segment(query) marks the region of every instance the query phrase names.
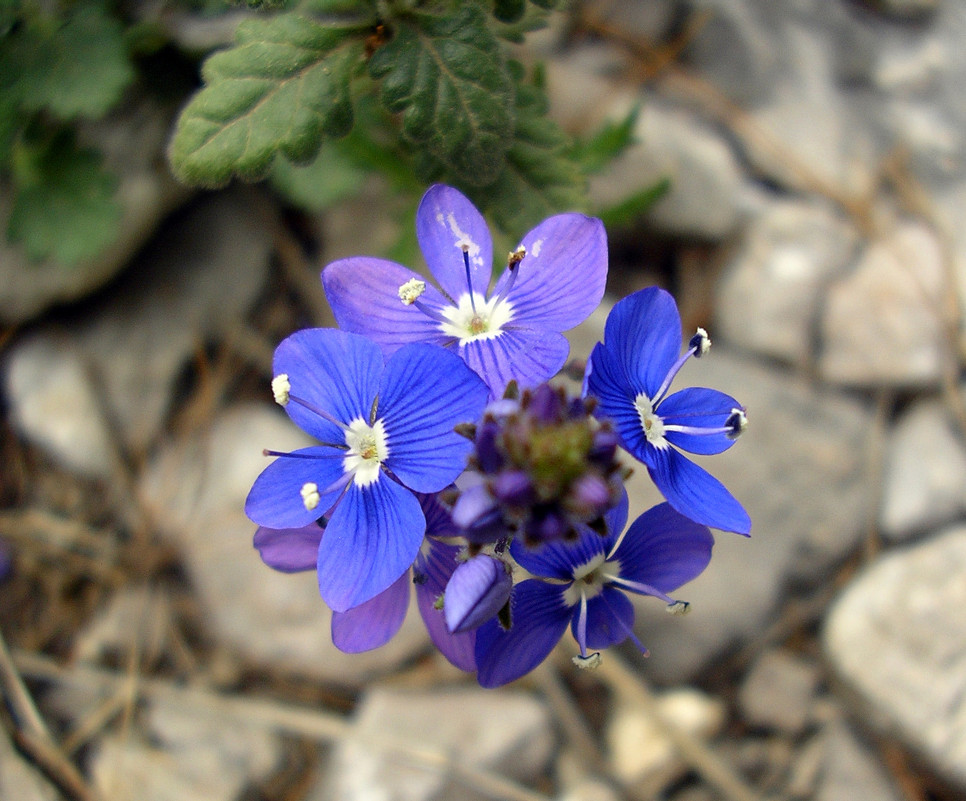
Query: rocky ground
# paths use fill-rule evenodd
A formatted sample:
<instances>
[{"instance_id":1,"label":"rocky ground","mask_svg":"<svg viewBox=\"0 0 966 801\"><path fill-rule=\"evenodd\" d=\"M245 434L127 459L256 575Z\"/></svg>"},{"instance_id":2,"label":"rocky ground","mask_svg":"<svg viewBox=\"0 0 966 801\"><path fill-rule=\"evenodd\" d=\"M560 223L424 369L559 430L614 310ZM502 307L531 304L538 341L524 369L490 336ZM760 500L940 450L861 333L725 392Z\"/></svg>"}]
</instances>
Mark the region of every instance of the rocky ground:
<instances>
[{"instance_id":1,"label":"rocky ground","mask_svg":"<svg viewBox=\"0 0 966 801\"><path fill-rule=\"evenodd\" d=\"M556 116L576 134L643 101L636 146L592 185L595 200L605 203L651 178L671 177L671 192L633 229L611 232L611 298L656 282L676 292L687 327L708 327L715 344L708 358L687 366L686 380L728 391L747 405L751 426L738 445L710 466L752 513L752 538L719 534L710 569L686 589L694 611L684 619L642 602L637 632L653 654L609 653L599 671L575 673L566 650L531 677L501 691L485 691L433 654L415 613L387 648L353 657L334 650L312 575L276 575L258 561L241 504L263 463L262 447L297 448L305 441L269 398L272 347L295 327L332 324L316 276L331 258L378 250L411 223L374 180L359 200L316 219L293 213L258 186L192 196L169 180L158 157L170 119L133 108L110 140L129 211L125 242L82 270L28 268L0 243L1 513L0 676L11 713L0 730L0 798L280 800L596 799L884 799L956 799L966 795L966 409L963 398L966 172L966 2L956 0L653 0L584 3L573 25L540 35ZM570 335L577 357L601 337L605 308ZM637 476L631 503L640 512L658 496Z\"/></svg>"}]
</instances>

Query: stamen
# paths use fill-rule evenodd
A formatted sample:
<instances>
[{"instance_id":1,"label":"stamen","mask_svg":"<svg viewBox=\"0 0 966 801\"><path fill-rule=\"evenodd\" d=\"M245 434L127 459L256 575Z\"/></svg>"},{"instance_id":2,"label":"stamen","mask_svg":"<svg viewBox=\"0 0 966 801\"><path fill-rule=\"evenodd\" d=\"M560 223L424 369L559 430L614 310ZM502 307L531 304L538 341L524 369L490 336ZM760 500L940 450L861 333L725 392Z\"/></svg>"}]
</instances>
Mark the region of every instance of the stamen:
<instances>
[{"instance_id":1,"label":"stamen","mask_svg":"<svg viewBox=\"0 0 966 801\"><path fill-rule=\"evenodd\" d=\"M345 431L349 430L348 426L338 420L328 412L312 404L297 396L289 394L289 400L294 402L326 420L336 425L341 429Z\"/></svg>"},{"instance_id":2,"label":"stamen","mask_svg":"<svg viewBox=\"0 0 966 801\"><path fill-rule=\"evenodd\" d=\"M600 652L594 652L588 655L576 655L572 657L573 664L578 668L584 670L593 670L599 667L602 661L602 657Z\"/></svg>"},{"instance_id":3,"label":"stamen","mask_svg":"<svg viewBox=\"0 0 966 801\"><path fill-rule=\"evenodd\" d=\"M311 454L304 453L282 452L266 449L262 449L263 456L270 456L300 459L308 459L343 458L343 454L339 453L327 454L319 454L315 453ZM319 443L323 446L343 450L349 450L347 445L328 443Z\"/></svg>"},{"instance_id":4,"label":"stamen","mask_svg":"<svg viewBox=\"0 0 966 801\"><path fill-rule=\"evenodd\" d=\"M690 603L685 601L675 600L667 606L666 610L669 614L676 615L680 615L687 614L690 610Z\"/></svg>"},{"instance_id":5,"label":"stamen","mask_svg":"<svg viewBox=\"0 0 966 801\"><path fill-rule=\"evenodd\" d=\"M463 255L467 285L469 291L471 307L475 316L477 313L474 297L474 292L472 284L469 259L469 245L462 242L461 247Z\"/></svg>"},{"instance_id":6,"label":"stamen","mask_svg":"<svg viewBox=\"0 0 966 801\"><path fill-rule=\"evenodd\" d=\"M674 378L686 362L692 356L699 358L709 350L711 341L704 329L698 328L697 332L689 342L688 348L671 367L651 402L656 407L666 394Z\"/></svg>"},{"instance_id":7,"label":"stamen","mask_svg":"<svg viewBox=\"0 0 966 801\"><path fill-rule=\"evenodd\" d=\"M275 402L284 407L288 404L291 385L287 374L280 374L272 379L271 386Z\"/></svg>"},{"instance_id":8,"label":"stamen","mask_svg":"<svg viewBox=\"0 0 966 801\"><path fill-rule=\"evenodd\" d=\"M307 482L300 488L300 494L305 508L310 511L315 509L319 505L320 497L317 484L311 482Z\"/></svg>"},{"instance_id":9,"label":"stamen","mask_svg":"<svg viewBox=\"0 0 966 801\"><path fill-rule=\"evenodd\" d=\"M587 601L586 596L582 591L580 602L580 606L577 625L577 641L580 648L580 656L587 659L586 639L587 617Z\"/></svg>"},{"instance_id":10,"label":"stamen","mask_svg":"<svg viewBox=\"0 0 966 801\"><path fill-rule=\"evenodd\" d=\"M748 421L745 413L743 409L733 409L731 414L727 420L725 425L731 430L727 435L730 439L735 439L742 434L747 427Z\"/></svg>"},{"instance_id":11,"label":"stamen","mask_svg":"<svg viewBox=\"0 0 966 801\"><path fill-rule=\"evenodd\" d=\"M698 327L696 333L689 342L689 349L694 349L694 357L699 358L706 354L710 349L711 345L711 341L705 329Z\"/></svg>"},{"instance_id":12,"label":"stamen","mask_svg":"<svg viewBox=\"0 0 966 801\"><path fill-rule=\"evenodd\" d=\"M412 278L399 287L398 292L399 297L403 304L408 306L414 304L419 297L425 292L426 286L425 282L416 278Z\"/></svg>"},{"instance_id":13,"label":"stamen","mask_svg":"<svg viewBox=\"0 0 966 801\"><path fill-rule=\"evenodd\" d=\"M677 602L674 599L651 585L631 580L615 575L603 573L601 577L608 582L626 587L638 593L656 597L664 601L669 605Z\"/></svg>"},{"instance_id":14,"label":"stamen","mask_svg":"<svg viewBox=\"0 0 966 801\"><path fill-rule=\"evenodd\" d=\"M507 269L510 274L509 278L497 297L497 302L502 301L508 294L511 290L516 280L519 271L518 267L527 253L525 248L521 245L516 250L509 253L507 259Z\"/></svg>"}]
</instances>

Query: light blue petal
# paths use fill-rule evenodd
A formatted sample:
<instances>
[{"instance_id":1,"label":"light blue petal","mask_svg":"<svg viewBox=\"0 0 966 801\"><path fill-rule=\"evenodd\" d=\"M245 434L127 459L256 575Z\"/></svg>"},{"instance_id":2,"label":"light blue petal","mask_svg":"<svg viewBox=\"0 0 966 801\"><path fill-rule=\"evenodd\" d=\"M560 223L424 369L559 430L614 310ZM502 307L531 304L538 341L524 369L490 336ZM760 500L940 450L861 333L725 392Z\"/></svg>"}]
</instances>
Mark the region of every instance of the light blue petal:
<instances>
[{"instance_id":1,"label":"light blue petal","mask_svg":"<svg viewBox=\"0 0 966 801\"><path fill-rule=\"evenodd\" d=\"M551 652L562 636L572 615L572 609L563 600L563 587L530 578L515 586L511 598L511 628L505 631L497 621L492 621L477 629L476 658L479 684L484 687L497 687L518 679L539 665Z\"/></svg>"},{"instance_id":2,"label":"light blue petal","mask_svg":"<svg viewBox=\"0 0 966 801\"><path fill-rule=\"evenodd\" d=\"M681 322L675 301L669 293L655 286L631 294L614 305L606 321L604 345L613 358L620 362L633 389L632 398L641 392L653 399L668 373L677 360L682 348Z\"/></svg>"},{"instance_id":3,"label":"light blue petal","mask_svg":"<svg viewBox=\"0 0 966 801\"><path fill-rule=\"evenodd\" d=\"M513 322L520 325L555 332L566 331L582 322L597 308L603 296L607 274L607 245L606 234L601 220L574 213L555 215L542 222L524 237L521 243L527 253L517 268L518 273L506 298L513 305ZM510 280L510 272L505 270L493 291L498 295Z\"/></svg>"},{"instance_id":4,"label":"light blue petal","mask_svg":"<svg viewBox=\"0 0 966 801\"><path fill-rule=\"evenodd\" d=\"M499 336L490 339L474 340L458 347L458 352L489 387L491 399L501 398L508 383L516 379L521 389L532 387L550 379L565 365L569 352L569 344L563 334L525 329L503 330Z\"/></svg>"},{"instance_id":5,"label":"light blue petal","mask_svg":"<svg viewBox=\"0 0 966 801\"><path fill-rule=\"evenodd\" d=\"M323 533L323 528L314 522L305 527L292 529L275 529L259 527L253 538L253 544L263 562L270 567L281 572L288 573L302 572L316 569L318 547Z\"/></svg>"},{"instance_id":6,"label":"light blue petal","mask_svg":"<svg viewBox=\"0 0 966 801\"><path fill-rule=\"evenodd\" d=\"M478 554L457 566L446 587L444 598L444 616L449 630L453 632L472 630L495 616L507 601L513 584L511 575L502 561L485 554Z\"/></svg>"},{"instance_id":7,"label":"light blue petal","mask_svg":"<svg viewBox=\"0 0 966 801\"><path fill-rule=\"evenodd\" d=\"M453 431L458 423L474 423L479 419L488 397L487 387L455 354L433 345L411 344L397 351L388 361L383 378L377 415L385 425L389 455L385 464L407 487L420 492L437 492L453 482L465 467L473 443Z\"/></svg>"},{"instance_id":8,"label":"light blue petal","mask_svg":"<svg viewBox=\"0 0 966 801\"><path fill-rule=\"evenodd\" d=\"M639 460L644 461L646 449L646 440L640 416L634 404L635 396L634 391L627 378L623 366L612 349L607 349L603 344L596 344L588 361L584 395L596 398L598 403L594 413L597 418L611 420L625 450Z\"/></svg>"},{"instance_id":9,"label":"light blue petal","mask_svg":"<svg viewBox=\"0 0 966 801\"><path fill-rule=\"evenodd\" d=\"M385 644L397 633L405 619L409 601L409 586L412 578L407 570L388 588L364 603L342 612L333 612L331 623L331 633L333 644L342 651L348 653L358 653L378 648Z\"/></svg>"},{"instance_id":10,"label":"light blue petal","mask_svg":"<svg viewBox=\"0 0 966 801\"><path fill-rule=\"evenodd\" d=\"M377 481L364 488L352 484L332 514L319 548L317 568L320 594L333 611L344 611L364 603L385 590L413 564L425 531L425 520L417 499L412 493L381 474Z\"/></svg>"},{"instance_id":11,"label":"light blue petal","mask_svg":"<svg viewBox=\"0 0 966 801\"><path fill-rule=\"evenodd\" d=\"M710 429L723 427L734 410L742 408L735 399L725 393L706 388L686 388L666 397L660 404L657 411L664 423L690 426ZM703 455L720 453L731 447L737 441L724 434L699 435L670 431L665 434L668 441L686 451Z\"/></svg>"},{"instance_id":12,"label":"light blue petal","mask_svg":"<svg viewBox=\"0 0 966 801\"><path fill-rule=\"evenodd\" d=\"M421 550L415 566L416 595L419 609L432 642L448 661L461 670L476 671L475 652L476 630L453 634L448 630L442 609L435 608L436 599L441 596L458 563L459 547L428 539Z\"/></svg>"},{"instance_id":13,"label":"light blue petal","mask_svg":"<svg viewBox=\"0 0 966 801\"><path fill-rule=\"evenodd\" d=\"M434 184L423 196L416 214L416 225L418 242L430 270L445 292L456 302L468 290L462 243L469 243L470 280L474 291L486 295L491 279L493 262L492 241L484 218L471 202L455 188Z\"/></svg>"},{"instance_id":14,"label":"light blue petal","mask_svg":"<svg viewBox=\"0 0 966 801\"><path fill-rule=\"evenodd\" d=\"M746 511L721 483L702 468L692 462L669 446L662 450L652 448L655 466L647 468L650 476L666 499L677 511L696 522L714 528L746 535L750 533L751 521Z\"/></svg>"},{"instance_id":15,"label":"light blue petal","mask_svg":"<svg viewBox=\"0 0 966 801\"><path fill-rule=\"evenodd\" d=\"M282 341L275 352L273 368L275 376L287 374L291 385L291 394L322 410L346 425L359 416L368 421L372 403L378 391L383 365L383 358L379 348L374 342L359 335L325 328L299 330ZM301 428L323 442L342 444L346 440L339 427L294 401L290 401L285 408L291 419Z\"/></svg>"},{"instance_id":16,"label":"light blue petal","mask_svg":"<svg viewBox=\"0 0 966 801\"><path fill-rule=\"evenodd\" d=\"M626 640L633 628L634 616L634 606L624 594L615 589L606 586L601 593L587 601L587 633L586 648L593 650L601 650L620 643ZM571 625L572 634L577 640L577 615L574 613Z\"/></svg>"},{"instance_id":17,"label":"light blue petal","mask_svg":"<svg viewBox=\"0 0 966 801\"><path fill-rule=\"evenodd\" d=\"M342 451L327 447L312 447L294 451L293 455L277 457L256 479L246 499L245 508L246 515L258 525L273 529L301 528L312 523L322 516L337 499L341 486L329 492L325 491L344 476ZM306 509L301 492L304 485L309 482L316 484L320 497L318 505L313 509Z\"/></svg>"},{"instance_id":18,"label":"light blue petal","mask_svg":"<svg viewBox=\"0 0 966 801\"><path fill-rule=\"evenodd\" d=\"M619 562L619 577L648 585L668 595L700 574L710 562L714 540L708 528L675 511L668 503L662 503L645 512L632 523L610 561Z\"/></svg>"},{"instance_id":19,"label":"light blue petal","mask_svg":"<svg viewBox=\"0 0 966 801\"><path fill-rule=\"evenodd\" d=\"M333 262L322 271L322 281L329 304L341 329L369 337L381 346L385 355L390 355L403 345L412 342L431 342L442 345L450 339L442 333L439 322L425 314L415 305L404 305L398 295L399 287L414 277L423 281L422 276L394 262L368 257L352 257ZM436 288L426 281L426 289L419 302L437 310L448 304Z\"/></svg>"}]
</instances>

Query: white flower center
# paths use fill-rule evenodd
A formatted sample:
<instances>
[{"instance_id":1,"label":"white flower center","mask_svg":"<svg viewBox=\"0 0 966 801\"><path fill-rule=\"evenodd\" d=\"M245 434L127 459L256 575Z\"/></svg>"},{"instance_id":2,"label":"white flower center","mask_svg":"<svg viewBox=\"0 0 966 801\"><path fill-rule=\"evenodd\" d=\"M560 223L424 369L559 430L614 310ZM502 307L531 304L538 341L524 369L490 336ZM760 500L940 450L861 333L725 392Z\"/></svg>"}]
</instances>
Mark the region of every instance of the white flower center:
<instances>
[{"instance_id":1,"label":"white flower center","mask_svg":"<svg viewBox=\"0 0 966 801\"><path fill-rule=\"evenodd\" d=\"M447 306L440 310L447 321L440 324L441 330L448 336L458 339L460 346L472 341L491 339L498 337L502 332L502 328L513 316L513 304L506 300L494 297L487 301L482 294L475 292L471 303L470 293L465 291L460 298L458 307Z\"/></svg>"},{"instance_id":2,"label":"white flower center","mask_svg":"<svg viewBox=\"0 0 966 801\"><path fill-rule=\"evenodd\" d=\"M668 444L664 437L665 428L662 418L655 413L651 401L644 393L639 393L636 398L634 404L637 411L647 440L657 448L667 448Z\"/></svg>"},{"instance_id":3,"label":"white flower center","mask_svg":"<svg viewBox=\"0 0 966 801\"><path fill-rule=\"evenodd\" d=\"M595 556L588 562L574 569L573 574L573 582L564 592L564 601L570 606L575 606L580 602L581 596L590 599L601 593L608 579L604 572L606 558L604 552Z\"/></svg>"},{"instance_id":4,"label":"white flower center","mask_svg":"<svg viewBox=\"0 0 966 801\"><path fill-rule=\"evenodd\" d=\"M378 480L380 473L380 466L390 453L382 419L377 420L373 426L368 425L362 418L357 418L350 423L345 435L345 442L349 449L344 459L344 470L353 474L353 482L360 487L366 487Z\"/></svg>"}]
</instances>

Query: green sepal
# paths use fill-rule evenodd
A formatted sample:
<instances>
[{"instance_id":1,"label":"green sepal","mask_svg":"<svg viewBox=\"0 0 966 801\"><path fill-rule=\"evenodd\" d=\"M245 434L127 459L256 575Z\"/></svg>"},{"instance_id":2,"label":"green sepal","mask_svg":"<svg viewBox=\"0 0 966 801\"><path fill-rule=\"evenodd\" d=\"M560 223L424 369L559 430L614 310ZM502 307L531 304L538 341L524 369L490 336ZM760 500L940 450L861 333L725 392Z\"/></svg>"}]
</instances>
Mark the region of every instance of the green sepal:
<instances>
[{"instance_id":1,"label":"green sepal","mask_svg":"<svg viewBox=\"0 0 966 801\"><path fill-rule=\"evenodd\" d=\"M438 16L421 13L399 19L395 24L390 41L375 52L369 63L370 74L381 81L381 100L389 111L402 114L402 133L408 141L445 166L462 184L482 186L492 183L504 167L504 159L514 125L513 86L498 40L488 26L485 14L479 6L467 3L451 16Z\"/></svg>"},{"instance_id":2,"label":"green sepal","mask_svg":"<svg viewBox=\"0 0 966 801\"><path fill-rule=\"evenodd\" d=\"M352 128L353 114L349 88L350 78L362 60L361 32L355 29L326 27L296 14L283 14L270 19L248 19L237 27L234 47L214 54L203 65L202 76L206 86L194 96L180 116L168 155L176 175L188 183L215 186L224 184L234 175L253 181L265 175L278 151L295 163L308 162L317 152L324 136L340 137Z\"/></svg>"}]
</instances>

